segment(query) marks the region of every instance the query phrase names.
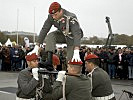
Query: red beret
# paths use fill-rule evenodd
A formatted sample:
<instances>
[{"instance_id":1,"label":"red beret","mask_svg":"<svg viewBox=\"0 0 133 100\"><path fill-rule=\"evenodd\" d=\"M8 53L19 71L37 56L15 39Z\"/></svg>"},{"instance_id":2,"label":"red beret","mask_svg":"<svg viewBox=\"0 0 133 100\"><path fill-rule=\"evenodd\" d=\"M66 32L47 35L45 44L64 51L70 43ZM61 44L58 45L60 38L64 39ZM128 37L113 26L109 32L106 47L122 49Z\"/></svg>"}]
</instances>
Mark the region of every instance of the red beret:
<instances>
[{"instance_id":1,"label":"red beret","mask_svg":"<svg viewBox=\"0 0 133 100\"><path fill-rule=\"evenodd\" d=\"M37 57L36 53L32 53L31 55L27 55L26 57L26 61L30 61L37 60L38 59L38 55Z\"/></svg>"},{"instance_id":2,"label":"red beret","mask_svg":"<svg viewBox=\"0 0 133 100\"><path fill-rule=\"evenodd\" d=\"M49 13L52 14L56 13L60 8L61 10L61 6L58 2L54 2L50 5L49 9Z\"/></svg>"},{"instance_id":3,"label":"red beret","mask_svg":"<svg viewBox=\"0 0 133 100\"><path fill-rule=\"evenodd\" d=\"M59 65L60 63L59 57L56 55L54 53L52 58L53 60L53 65Z\"/></svg>"},{"instance_id":4,"label":"red beret","mask_svg":"<svg viewBox=\"0 0 133 100\"><path fill-rule=\"evenodd\" d=\"M69 62L68 60L68 64L77 65L82 65L84 63L82 61L76 62L74 59L73 63L71 59Z\"/></svg>"},{"instance_id":5,"label":"red beret","mask_svg":"<svg viewBox=\"0 0 133 100\"><path fill-rule=\"evenodd\" d=\"M99 57L94 54L88 54L85 58L85 60L96 59Z\"/></svg>"}]
</instances>

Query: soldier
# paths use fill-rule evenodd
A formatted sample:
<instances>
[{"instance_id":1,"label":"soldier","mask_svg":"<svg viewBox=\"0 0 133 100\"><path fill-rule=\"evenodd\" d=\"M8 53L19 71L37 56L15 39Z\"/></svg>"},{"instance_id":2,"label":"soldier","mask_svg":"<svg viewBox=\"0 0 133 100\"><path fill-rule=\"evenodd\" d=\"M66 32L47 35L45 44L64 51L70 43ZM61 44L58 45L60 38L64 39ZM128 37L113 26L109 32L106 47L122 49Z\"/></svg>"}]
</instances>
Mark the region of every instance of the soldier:
<instances>
[{"instance_id":1,"label":"soldier","mask_svg":"<svg viewBox=\"0 0 133 100\"><path fill-rule=\"evenodd\" d=\"M94 54L90 54L85 57L86 70L89 72L88 77L89 75L91 80L92 86L92 95L95 99L96 100L116 100L113 92L110 78L108 74L102 69L98 67L100 66L98 66L100 62L98 56L97 56Z\"/></svg>"},{"instance_id":2,"label":"soldier","mask_svg":"<svg viewBox=\"0 0 133 100\"><path fill-rule=\"evenodd\" d=\"M91 85L90 80L87 76L82 74L81 72L82 68L82 63L81 61L79 62L72 61L68 62L68 73L67 73L64 71L59 71L58 76L57 74L57 78L54 84L53 85L53 89L51 98L53 99L51 100L58 100L62 98L64 98L61 100L92 100L91 91ZM47 97L47 94L44 96ZM68 75L65 75L66 74Z\"/></svg>"},{"instance_id":3,"label":"soldier","mask_svg":"<svg viewBox=\"0 0 133 100\"><path fill-rule=\"evenodd\" d=\"M54 2L50 5L49 9L49 13L48 17L43 26L40 32L39 38L38 38L37 42L41 44L42 44L46 36L46 45L45 51L46 50L48 52L48 56L47 61L48 62L51 64L52 64L52 60L51 60L53 52L55 52L55 47L56 43L66 43L67 45L67 60L73 59L72 60L72 62L75 58L75 61L81 61L80 58L79 53L80 41L83 36L83 33L81 29L78 21L76 15L62 8L60 4L58 2ZM57 30L50 33L48 35L47 34L49 31L52 26L53 24L57 29Z\"/></svg>"},{"instance_id":4,"label":"soldier","mask_svg":"<svg viewBox=\"0 0 133 100\"><path fill-rule=\"evenodd\" d=\"M50 86L50 81L47 79L44 80L42 77L39 73L38 75L38 55L37 57L36 53L32 53L32 54L26 56L26 60L28 65L28 68L25 69L20 72L18 78L17 82L18 84L18 89L16 95L17 95L16 100L42 100L44 96L43 97L44 93L48 92L50 93L52 89L51 84ZM44 85L44 81L45 81L45 84L48 84L46 88ZM46 100L48 100L47 97Z\"/></svg>"}]
</instances>

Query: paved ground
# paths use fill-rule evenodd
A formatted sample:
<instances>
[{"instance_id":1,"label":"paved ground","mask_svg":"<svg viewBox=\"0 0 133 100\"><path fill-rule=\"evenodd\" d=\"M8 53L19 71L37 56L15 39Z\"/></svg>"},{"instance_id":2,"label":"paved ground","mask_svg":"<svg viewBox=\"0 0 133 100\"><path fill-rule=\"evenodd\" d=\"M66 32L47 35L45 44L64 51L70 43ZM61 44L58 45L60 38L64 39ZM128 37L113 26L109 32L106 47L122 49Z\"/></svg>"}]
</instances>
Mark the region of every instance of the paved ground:
<instances>
[{"instance_id":1,"label":"paved ground","mask_svg":"<svg viewBox=\"0 0 133 100\"><path fill-rule=\"evenodd\" d=\"M118 100L131 100L129 99L133 100L133 98L129 98L128 93L122 91L125 90L129 92L133 93L133 80L112 80L112 84L115 95L117 99ZM122 94L123 94L123 95L122 96ZM127 99L127 97L128 97L128 98Z\"/></svg>"},{"instance_id":2,"label":"paved ground","mask_svg":"<svg viewBox=\"0 0 133 100\"><path fill-rule=\"evenodd\" d=\"M15 93L17 88L17 84L16 79L17 81L18 72L0 72L0 100L15 100L15 95L16 97ZM124 90L131 92L132 94L133 92L133 80L118 80L114 79L113 81L112 79L112 84L114 91L114 92L116 96L117 100L129 100L133 100L133 98L129 98L128 94L124 92L121 91ZM121 99L120 98L121 94L122 95ZM123 92L123 96L122 94ZM102 90L101 91L102 93Z\"/></svg>"},{"instance_id":3,"label":"paved ground","mask_svg":"<svg viewBox=\"0 0 133 100\"><path fill-rule=\"evenodd\" d=\"M17 86L17 82L16 81L18 76L18 72L14 73L16 72L0 72L0 100L15 100L15 96L17 96L15 94Z\"/></svg>"}]
</instances>

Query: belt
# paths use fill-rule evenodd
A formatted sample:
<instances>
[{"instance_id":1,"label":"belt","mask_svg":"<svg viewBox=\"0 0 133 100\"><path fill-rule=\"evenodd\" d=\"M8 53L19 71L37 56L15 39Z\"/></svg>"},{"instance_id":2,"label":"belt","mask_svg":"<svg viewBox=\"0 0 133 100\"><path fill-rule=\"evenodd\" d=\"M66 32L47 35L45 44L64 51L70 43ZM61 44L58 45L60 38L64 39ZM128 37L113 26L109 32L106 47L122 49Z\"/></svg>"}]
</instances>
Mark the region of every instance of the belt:
<instances>
[{"instance_id":1,"label":"belt","mask_svg":"<svg viewBox=\"0 0 133 100\"><path fill-rule=\"evenodd\" d=\"M95 100L108 100L113 98L114 97L115 97L114 93L111 94L107 96L101 97L95 97L94 96Z\"/></svg>"},{"instance_id":2,"label":"belt","mask_svg":"<svg viewBox=\"0 0 133 100\"><path fill-rule=\"evenodd\" d=\"M16 100L35 100L35 98L32 98L28 99L16 97Z\"/></svg>"}]
</instances>

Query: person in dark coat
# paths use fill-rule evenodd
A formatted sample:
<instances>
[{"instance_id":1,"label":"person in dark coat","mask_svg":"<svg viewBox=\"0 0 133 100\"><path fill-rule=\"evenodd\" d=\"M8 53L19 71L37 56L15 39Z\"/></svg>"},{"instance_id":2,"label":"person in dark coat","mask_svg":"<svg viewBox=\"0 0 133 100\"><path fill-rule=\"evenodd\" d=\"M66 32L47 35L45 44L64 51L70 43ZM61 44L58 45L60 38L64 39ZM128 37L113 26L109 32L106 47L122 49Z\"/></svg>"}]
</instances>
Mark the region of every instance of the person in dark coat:
<instances>
[{"instance_id":1,"label":"person in dark coat","mask_svg":"<svg viewBox=\"0 0 133 100\"><path fill-rule=\"evenodd\" d=\"M125 49L123 55L123 61L124 59L123 68L123 77L124 79L128 79L128 57L127 59L129 52L129 50L127 49Z\"/></svg>"},{"instance_id":2,"label":"person in dark coat","mask_svg":"<svg viewBox=\"0 0 133 100\"><path fill-rule=\"evenodd\" d=\"M113 50L115 49L110 49L112 50L108 53L107 64L108 62L108 71L110 78L113 78L113 80L116 76L116 66L119 64L117 63L119 60L118 56L117 56L115 51Z\"/></svg>"},{"instance_id":3,"label":"person in dark coat","mask_svg":"<svg viewBox=\"0 0 133 100\"><path fill-rule=\"evenodd\" d=\"M133 50L132 48L130 52L127 56L128 64L128 79L129 79L133 80Z\"/></svg>"},{"instance_id":4,"label":"person in dark coat","mask_svg":"<svg viewBox=\"0 0 133 100\"><path fill-rule=\"evenodd\" d=\"M118 59L117 66L118 64L117 69L117 75L118 79L123 79L124 78L124 74L123 73L125 72L124 67L124 55L122 50L120 49L118 49L118 54L116 55Z\"/></svg>"},{"instance_id":5,"label":"person in dark coat","mask_svg":"<svg viewBox=\"0 0 133 100\"><path fill-rule=\"evenodd\" d=\"M2 50L2 69L0 70L5 71L10 71L11 69L11 63L10 50L8 47L4 46Z\"/></svg>"},{"instance_id":6,"label":"person in dark coat","mask_svg":"<svg viewBox=\"0 0 133 100\"><path fill-rule=\"evenodd\" d=\"M102 49L99 55L101 62L101 68L107 72L108 72L108 67L107 69L108 65L107 67L107 61L108 55L106 49L107 48L102 48Z\"/></svg>"},{"instance_id":7,"label":"person in dark coat","mask_svg":"<svg viewBox=\"0 0 133 100\"><path fill-rule=\"evenodd\" d=\"M90 54L86 56L85 59L86 69L89 73L88 76L90 77L91 81L91 91L92 91L91 93L95 100L116 100L114 94L112 87L110 78L106 71L105 72L102 68L98 68L100 67L98 66L100 62L99 59L99 57L94 54Z\"/></svg>"},{"instance_id":8,"label":"person in dark coat","mask_svg":"<svg viewBox=\"0 0 133 100\"><path fill-rule=\"evenodd\" d=\"M85 74L85 63L84 59L86 52L86 48L85 47L81 47L80 52L80 56L82 63L83 61L82 73L83 74Z\"/></svg>"}]
</instances>

